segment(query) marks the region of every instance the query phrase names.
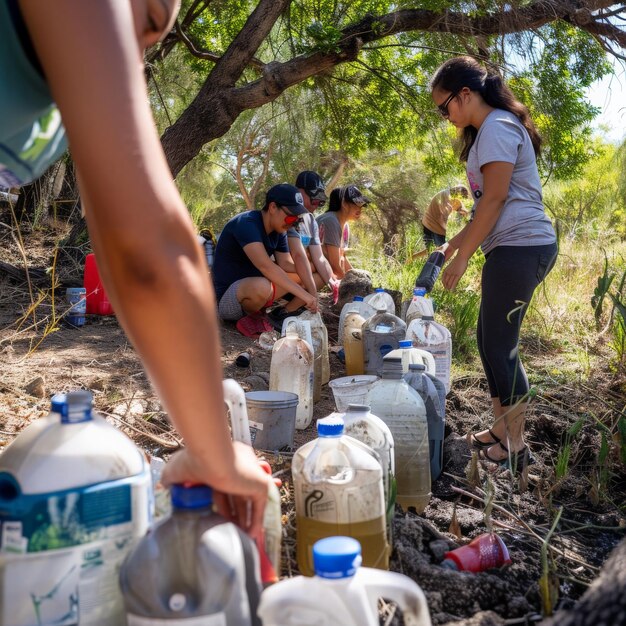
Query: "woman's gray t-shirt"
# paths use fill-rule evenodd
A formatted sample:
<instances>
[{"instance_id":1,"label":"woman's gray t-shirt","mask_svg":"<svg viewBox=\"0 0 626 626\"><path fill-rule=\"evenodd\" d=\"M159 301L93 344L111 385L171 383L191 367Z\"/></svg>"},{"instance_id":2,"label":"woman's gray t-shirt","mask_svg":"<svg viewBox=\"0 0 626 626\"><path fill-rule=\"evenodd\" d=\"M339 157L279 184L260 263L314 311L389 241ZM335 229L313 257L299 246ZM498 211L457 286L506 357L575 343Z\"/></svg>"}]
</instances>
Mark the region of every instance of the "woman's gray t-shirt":
<instances>
[{"instance_id":1,"label":"woman's gray t-shirt","mask_svg":"<svg viewBox=\"0 0 626 626\"><path fill-rule=\"evenodd\" d=\"M507 197L496 223L481 245L482 250L486 254L496 246L531 246L552 244L557 240L551 221L545 212L542 200L542 190L533 147L530 137L526 129L515 115L507 111L496 109L486 117L469 152L466 167L468 180L474 200L472 216L480 209L480 200L483 194L483 177L481 169L485 164L492 162L505 162L514 164Z\"/></svg>"}]
</instances>

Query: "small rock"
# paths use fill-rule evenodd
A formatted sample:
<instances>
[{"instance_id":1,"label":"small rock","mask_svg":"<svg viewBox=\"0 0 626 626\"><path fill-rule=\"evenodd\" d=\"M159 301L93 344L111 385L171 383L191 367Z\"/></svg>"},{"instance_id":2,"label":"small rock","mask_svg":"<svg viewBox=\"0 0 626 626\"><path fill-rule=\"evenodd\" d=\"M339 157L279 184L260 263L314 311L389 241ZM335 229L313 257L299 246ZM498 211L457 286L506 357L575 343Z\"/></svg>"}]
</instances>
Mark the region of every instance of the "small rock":
<instances>
[{"instance_id":1,"label":"small rock","mask_svg":"<svg viewBox=\"0 0 626 626\"><path fill-rule=\"evenodd\" d=\"M25 392L33 396L40 398L45 398L46 394L44 379L39 376L34 379L24 387Z\"/></svg>"},{"instance_id":2,"label":"small rock","mask_svg":"<svg viewBox=\"0 0 626 626\"><path fill-rule=\"evenodd\" d=\"M433 555L434 561L436 563L440 563L444 558L446 552L450 551L450 548L447 542L443 540L434 540L429 543L429 547Z\"/></svg>"},{"instance_id":3,"label":"small rock","mask_svg":"<svg viewBox=\"0 0 626 626\"><path fill-rule=\"evenodd\" d=\"M367 296L372 290L372 285L371 276L368 272L361 270L349 270L345 275L341 281L339 291L339 299L335 306L336 310L340 311L345 303L353 301L354 296Z\"/></svg>"},{"instance_id":4,"label":"small rock","mask_svg":"<svg viewBox=\"0 0 626 626\"><path fill-rule=\"evenodd\" d=\"M269 387L270 376L268 372L255 372L255 375L261 378L267 383L268 387Z\"/></svg>"},{"instance_id":5,"label":"small rock","mask_svg":"<svg viewBox=\"0 0 626 626\"><path fill-rule=\"evenodd\" d=\"M89 385L89 386L92 390L99 391L105 391L107 386L106 381L104 378L100 378L92 381Z\"/></svg>"},{"instance_id":6,"label":"small rock","mask_svg":"<svg viewBox=\"0 0 626 626\"><path fill-rule=\"evenodd\" d=\"M268 390L269 386L268 382L260 376L256 375L252 375L245 378L241 381L241 385L243 386L246 391L263 391Z\"/></svg>"}]
</instances>

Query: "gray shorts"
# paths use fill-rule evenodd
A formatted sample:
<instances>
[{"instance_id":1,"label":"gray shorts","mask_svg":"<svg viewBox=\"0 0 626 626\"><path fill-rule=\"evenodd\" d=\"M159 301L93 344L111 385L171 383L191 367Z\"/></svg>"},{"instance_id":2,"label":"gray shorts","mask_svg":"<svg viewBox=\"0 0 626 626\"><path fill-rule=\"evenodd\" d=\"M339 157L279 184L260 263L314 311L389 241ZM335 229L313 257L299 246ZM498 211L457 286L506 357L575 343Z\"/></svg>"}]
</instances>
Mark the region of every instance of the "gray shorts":
<instances>
[{"instance_id":1,"label":"gray shorts","mask_svg":"<svg viewBox=\"0 0 626 626\"><path fill-rule=\"evenodd\" d=\"M240 283L246 279L241 279L231 284L219 301L218 306L218 311L219 317L223 320L232 321L236 321L245 316L245 313L240 303L237 298L237 291Z\"/></svg>"}]
</instances>

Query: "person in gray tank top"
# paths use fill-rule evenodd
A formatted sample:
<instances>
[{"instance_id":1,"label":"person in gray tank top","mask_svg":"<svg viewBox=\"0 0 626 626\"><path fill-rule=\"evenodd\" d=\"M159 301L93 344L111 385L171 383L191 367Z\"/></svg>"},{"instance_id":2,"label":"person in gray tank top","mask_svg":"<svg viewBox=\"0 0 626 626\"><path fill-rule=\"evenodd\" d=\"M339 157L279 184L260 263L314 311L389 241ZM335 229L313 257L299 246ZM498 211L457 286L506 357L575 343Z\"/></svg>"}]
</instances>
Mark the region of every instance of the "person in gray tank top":
<instances>
[{"instance_id":1,"label":"person in gray tank top","mask_svg":"<svg viewBox=\"0 0 626 626\"><path fill-rule=\"evenodd\" d=\"M468 434L468 442L484 460L515 471L523 469L533 459L523 437L529 389L527 378L519 357L519 337L521 325L534 291L551 269L557 257L556 236L551 222L544 210L541 185L536 159L540 149L541 139L525 106L519 102L499 74L489 71L471 57L456 57L439 66L431 82L432 97L441 115L459 129L461 144L460 159L466 163L467 176L474 203L470 222L453 238L441 247L449 263L442 275L443 287L453 291L466 270L470 257L481 247L486 259L482 272L480 309L477 331L478 348L488 382L494 413L494 421L490 429Z\"/></svg>"}]
</instances>

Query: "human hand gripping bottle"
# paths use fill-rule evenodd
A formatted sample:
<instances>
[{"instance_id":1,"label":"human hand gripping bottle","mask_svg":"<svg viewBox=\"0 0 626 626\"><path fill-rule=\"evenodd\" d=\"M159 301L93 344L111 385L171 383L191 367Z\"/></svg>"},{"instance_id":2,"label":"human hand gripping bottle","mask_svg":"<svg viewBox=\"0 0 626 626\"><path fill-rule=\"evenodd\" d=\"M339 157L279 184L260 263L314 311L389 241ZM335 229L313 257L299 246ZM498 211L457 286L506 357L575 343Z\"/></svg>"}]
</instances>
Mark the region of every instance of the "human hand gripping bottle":
<instances>
[{"instance_id":1,"label":"human hand gripping bottle","mask_svg":"<svg viewBox=\"0 0 626 626\"><path fill-rule=\"evenodd\" d=\"M432 626L424 593L416 583L404 575L361 566L361 547L357 540L344 536L334 536L317 541L313 547L313 561L315 573L313 577L300 576L284 580L264 591L258 611L264 626L368 626L379 626L378 603L380 598L393 601L398 605L407 626Z\"/></svg>"}]
</instances>

